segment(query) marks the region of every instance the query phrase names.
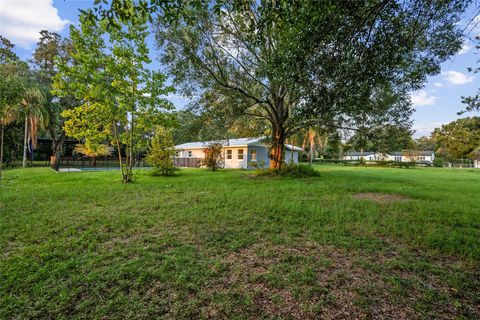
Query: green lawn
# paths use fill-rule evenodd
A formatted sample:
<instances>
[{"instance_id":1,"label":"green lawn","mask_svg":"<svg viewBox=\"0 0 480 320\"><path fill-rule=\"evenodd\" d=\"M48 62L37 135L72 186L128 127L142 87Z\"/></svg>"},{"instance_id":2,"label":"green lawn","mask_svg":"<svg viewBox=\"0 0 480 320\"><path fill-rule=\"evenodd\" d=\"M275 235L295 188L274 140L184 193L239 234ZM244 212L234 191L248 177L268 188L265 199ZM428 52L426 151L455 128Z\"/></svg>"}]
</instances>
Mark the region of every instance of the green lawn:
<instances>
[{"instance_id":1,"label":"green lawn","mask_svg":"<svg viewBox=\"0 0 480 320\"><path fill-rule=\"evenodd\" d=\"M138 171L135 184L121 184L119 171L57 173L45 168L6 170L0 192L0 319L85 319L100 318L104 319L281 318L461 318L472 319L480 317L480 170L354 168L330 166L318 167L320 177L299 180L256 177L245 171L225 171L183 170L182 176L169 178L150 177L146 171ZM370 193L359 200L357 192L372 192L375 200L369 200ZM375 193L403 196L389 199Z\"/></svg>"}]
</instances>

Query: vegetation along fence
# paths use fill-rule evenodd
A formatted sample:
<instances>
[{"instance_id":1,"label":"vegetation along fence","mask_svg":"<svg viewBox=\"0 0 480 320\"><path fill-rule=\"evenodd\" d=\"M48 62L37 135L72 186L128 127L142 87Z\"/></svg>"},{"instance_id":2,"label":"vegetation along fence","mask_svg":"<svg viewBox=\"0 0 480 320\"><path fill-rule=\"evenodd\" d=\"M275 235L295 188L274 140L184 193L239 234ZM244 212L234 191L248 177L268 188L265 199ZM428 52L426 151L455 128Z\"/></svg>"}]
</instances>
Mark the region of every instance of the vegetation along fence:
<instances>
[{"instance_id":1,"label":"vegetation along fence","mask_svg":"<svg viewBox=\"0 0 480 320\"><path fill-rule=\"evenodd\" d=\"M53 170L64 169L98 170L108 170L119 169L118 157L98 157L94 158L90 157L83 157L79 156L77 157L61 157L55 165L55 161L50 162ZM174 164L178 167L189 167L198 168L202 159L198 158L174 158ZM141 156L134 159L134 167L140 168L141 167L151 167ZM123 159L124 163L125 165L125 159Z\"/></svg>"},{"instance_id":2,"label":"vegetation along fence","mask_svg":"<svg viewBox=\"0 0 480 320\"><path fill-rule=\"evenodd\" d=\"M102 170L119 169L119 162L117 157L95 157L97 158L89 157L61 157L58 161L58 167L56 168L52 166L53 169L72 169L95 170ZM138 157L134 159L134 167L149 167L144 158ZM123 164L125 164L125 159L123 159Z\"/></svg>"},{"instance_id":3,"label":"vegetation along fence","mask_svg":"<svg viewBox=\"0 0 480 320\"><path fill-rule=\"evenodd\" d=\"M174 158L174 162L175 166L180 167L190 167L197 168L201 166L201 158Z\"/></svg>"}]
</instances>

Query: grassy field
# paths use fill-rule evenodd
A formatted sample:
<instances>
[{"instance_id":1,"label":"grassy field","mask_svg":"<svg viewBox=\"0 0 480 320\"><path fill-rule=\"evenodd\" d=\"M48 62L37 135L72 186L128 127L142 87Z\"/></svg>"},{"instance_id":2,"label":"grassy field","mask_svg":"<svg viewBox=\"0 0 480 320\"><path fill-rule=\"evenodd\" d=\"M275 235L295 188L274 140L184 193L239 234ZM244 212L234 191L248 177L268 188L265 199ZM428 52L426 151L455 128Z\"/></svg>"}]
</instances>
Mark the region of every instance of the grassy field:
<instances>
[{"instance_id":1,"label":"grassy field","mask_svg":"<svg viewBox=\"0 0 480 320\"><path fill-rule=\"evenodd\" d=\"M57 173L45 168L6 170L0 190L0 319L103 319L282 318L286 319L421 318L480 318L480 170L349 168L322 165L319 177L299 180L259 177L253 177L251 172L186 170L179 177L161 178L148 176L147 171L138 171L135 184L121 184L119 171Z\"/></svg>"}]
</instances>

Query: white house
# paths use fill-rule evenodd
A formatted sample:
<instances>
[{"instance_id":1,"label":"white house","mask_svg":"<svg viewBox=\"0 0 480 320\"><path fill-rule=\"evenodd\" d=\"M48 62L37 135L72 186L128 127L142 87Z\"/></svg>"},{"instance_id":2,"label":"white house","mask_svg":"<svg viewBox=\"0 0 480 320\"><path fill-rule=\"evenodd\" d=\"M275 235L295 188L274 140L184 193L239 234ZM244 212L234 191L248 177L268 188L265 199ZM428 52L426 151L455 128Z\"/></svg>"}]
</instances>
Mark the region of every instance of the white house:
<instances>
[{"instance_id":1,"label":"white house","mask_svg":"<svg viewBox=\"0 0 480 320\"><path fill-rule=\"evenodd\" d=\"M262 142L262 138L240 138L236 139L230 139L215 141L190 142L174 146L177 153L176 161L181 166L186 166L193 167L198 166L198 161L205 158L205 151L208 146L214 143L219 143L223 145L223 159L225 168L240 168L247 169L251 167L260 165L264 167L269 167L268 147ZM299 156L299 152L304 150L302 148L285 144L285 160L288 164L289 162L298 163Z\"/></svg>"},{"instance_id":2,"label":"white house","mask_svg":"<svg viewBox=\"0 0 480 320\"><path fill-rule=\"evenodd\" d=\"M345 160L359 160L362 158L366 160L372 161L377 160L385 160L386 156L381 154L377 152L367 151L363 151L365 152L349 152L342 158Z\"/></svg>"},{"instance_id":3,"label":"white house","mask_svg":"<svg viewBox=\"0 0 480 320\"><path fill-rule=\"evenodd\" d=\"M370 151L364 151L363 153L359 152L349 152L342 158L345 160L359 160L362 158L367 161L384 160L402 162L406 162L415 161L421 163L432 163L435 158L435 155L433 151L403 151L393 152L386 154L377 153Z\"/></svg>"}]
</instances>

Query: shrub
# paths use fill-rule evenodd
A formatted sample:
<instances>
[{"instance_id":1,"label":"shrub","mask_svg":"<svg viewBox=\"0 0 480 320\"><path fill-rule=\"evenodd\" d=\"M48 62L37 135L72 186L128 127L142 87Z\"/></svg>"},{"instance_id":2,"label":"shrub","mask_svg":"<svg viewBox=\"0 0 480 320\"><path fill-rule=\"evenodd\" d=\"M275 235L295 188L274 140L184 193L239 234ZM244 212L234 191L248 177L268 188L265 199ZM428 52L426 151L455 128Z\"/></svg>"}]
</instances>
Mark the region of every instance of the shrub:
<instances>
[{"instance_id":1,"label":"shrub","mask_svg":"<svg viewBox=\"0 0 480 320\"><path fill-rule=\"evenodd\" d=\"M442 167L444 166L444 162L443 159L439 158L435 158L432 162L433 166L436 167Z\"/></svg>"},{"instance_id":2,"label":"shrub","mask_svg":"<svg viewBox=\"0 0 480 320\"><path fill-rule=\"evenodd\" d=\"M146 157L146 161L153 167L152 175L156 175L169 176L173 175L179 170L174 163L175 149L171 131L159 126L156 128L155 133L151 141L151 145L148 153Z\"/></svg>"},{"instance_id":3,"label":"shrub","mask_svg":"<svg viewBox=\"0 0 480 320\"><path fill-rule=\"evenodd\" d=\"M213 143L207 147L204 151L205 152L205 156L204 160L201 161L201 165L205 166L213 171L215 171L223 166L223 160L222 156L223 154L222 150L223 148L221 144L219 143Z\"/></svg>"},{"instance_id":4,"label":"shrub","mask_svg":"<svg viewBox=\"0 0 480 320\"><path fill-rule=\"evenodd\" d=\"M279 169L273 169L271 168L257 171L256 174L260 176L274 176L294 178L302 178L315 177L319 176L319 172L315 170L313 166L308 164L295 164L285 164Z\"/></svg>"},{"instance_id":5,"label":"shrub","mask_svg":"<svg viewBox=\"0 0 480 320\"><path fill-rule=\"evenodd\" d=\"M252 161L248 163L248 168L253 169L263 169L265 166L265 161L261 160L259 161Z\"/></svg>"}]
</instances>

